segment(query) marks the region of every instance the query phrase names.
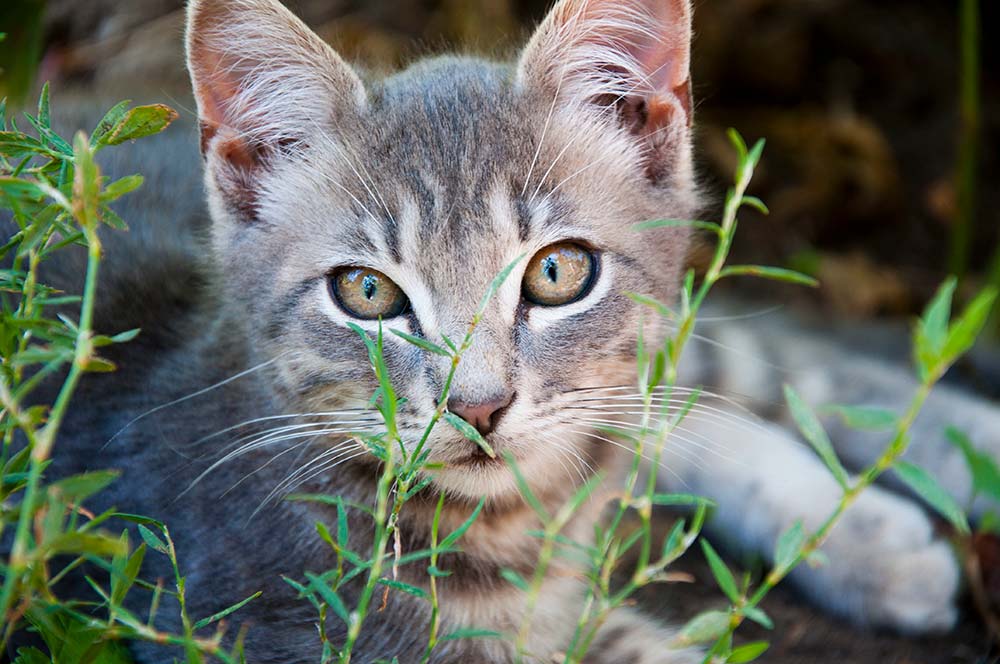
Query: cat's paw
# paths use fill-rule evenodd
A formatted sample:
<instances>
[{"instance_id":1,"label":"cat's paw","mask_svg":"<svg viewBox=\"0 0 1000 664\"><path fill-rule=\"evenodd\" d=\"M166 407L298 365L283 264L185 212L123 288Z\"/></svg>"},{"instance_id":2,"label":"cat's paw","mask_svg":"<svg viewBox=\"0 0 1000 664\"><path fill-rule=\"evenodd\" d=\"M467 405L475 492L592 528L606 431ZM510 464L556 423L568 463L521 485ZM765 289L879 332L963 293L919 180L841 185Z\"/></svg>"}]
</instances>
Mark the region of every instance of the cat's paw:
<instances>
[{"instance_id":1,"label":"cat's paw","mask_svg":"<svg viewBox=\"0 0 1000 664\"><path fill-rule=\"evenodd\" d=\"M946 631L953 627L957 618L956 598L960 583L959 565L949 545L935 536L933 525L929 517L913 502L874 486L862 494L835 528L823 549L829 561L814 570L806 566L796 571L795 578L817 601L863 624L891 628L908 633L929 633Z\"/></svg>"}]
</instances>

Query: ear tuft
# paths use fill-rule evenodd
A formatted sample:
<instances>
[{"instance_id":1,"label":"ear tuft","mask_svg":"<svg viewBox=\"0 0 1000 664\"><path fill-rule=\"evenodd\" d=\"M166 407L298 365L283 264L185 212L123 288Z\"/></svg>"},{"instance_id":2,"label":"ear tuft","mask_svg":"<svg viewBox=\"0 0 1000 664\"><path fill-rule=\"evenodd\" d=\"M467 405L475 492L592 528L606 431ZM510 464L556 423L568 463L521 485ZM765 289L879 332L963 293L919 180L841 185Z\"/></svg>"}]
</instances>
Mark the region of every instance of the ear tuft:
<instances>
[{"instance_id":1,"label":"ear tuft","mask_svg":"<svg viewBox=\"0 0 1000 664\"><path fill-rule=\"evenodd\" d=\"M642 140L644 146L659 151L667 144L686 139L692 116L690 73L691 13L690 0L560 0L535 34L521 58L518 74L519 85L553 99L553 103L576 110L597 112L602 119L612 117L619 125ZM651 162L651 175L658 166Z\"/></svg>"}]
</instances>

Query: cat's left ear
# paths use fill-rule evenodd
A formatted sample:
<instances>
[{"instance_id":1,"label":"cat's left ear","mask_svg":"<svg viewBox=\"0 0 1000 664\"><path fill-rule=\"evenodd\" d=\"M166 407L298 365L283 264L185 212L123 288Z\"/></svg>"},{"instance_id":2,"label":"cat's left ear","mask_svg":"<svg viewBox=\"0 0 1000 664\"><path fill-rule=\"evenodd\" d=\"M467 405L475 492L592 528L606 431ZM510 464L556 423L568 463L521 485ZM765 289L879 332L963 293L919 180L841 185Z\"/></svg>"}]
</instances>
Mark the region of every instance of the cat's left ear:
<instances>
[{"instance_id":1,"label":"cat's left ear","mask_svg":"<svg viewBox=\"0 0 1000 664\"><path fill-rule=\"evenodd\" d=\"M596 113L624 127L654 152L648 168L656 171L658 153L680 141L686 141L692 118L690 70L690 48L692 36L690 0L560 0L538 29L523 54L518 68L518 83L524 88L539 93L558 107Z\"/></svg>"}]
</instances>

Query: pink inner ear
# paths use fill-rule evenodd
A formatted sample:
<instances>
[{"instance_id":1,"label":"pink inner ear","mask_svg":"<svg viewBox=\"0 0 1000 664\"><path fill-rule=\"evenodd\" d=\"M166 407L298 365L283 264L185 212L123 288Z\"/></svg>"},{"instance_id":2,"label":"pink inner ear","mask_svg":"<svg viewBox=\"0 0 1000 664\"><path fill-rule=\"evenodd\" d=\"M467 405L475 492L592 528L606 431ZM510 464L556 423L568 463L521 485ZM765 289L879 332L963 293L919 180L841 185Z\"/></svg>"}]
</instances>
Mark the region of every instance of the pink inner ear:
<instances>
[{"instance_id":1,"label":"pink inner ear","mask_svg":"<svg viewBox=\"0 0 1000 664\"><path fill-rule=\"evenodd\" d=\"M637 74L643 77L641 89L658 91L654 97L664 94L676 96L686 111L690 110L689 93L689 72L691 29L691 14L688 0L568 0L564 16L567 21L579 21L583 36L582 41L601 42L612 40L641 67Z\"/></svg>"}]
</instances>

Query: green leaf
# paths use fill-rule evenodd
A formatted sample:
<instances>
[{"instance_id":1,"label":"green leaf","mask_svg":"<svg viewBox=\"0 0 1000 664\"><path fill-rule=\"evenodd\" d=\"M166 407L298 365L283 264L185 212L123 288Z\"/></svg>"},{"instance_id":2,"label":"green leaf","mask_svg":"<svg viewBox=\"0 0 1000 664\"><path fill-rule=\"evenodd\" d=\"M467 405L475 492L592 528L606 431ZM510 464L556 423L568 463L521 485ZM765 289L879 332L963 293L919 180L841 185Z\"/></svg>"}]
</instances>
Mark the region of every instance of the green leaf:
<instances>
[{"instance_id":1,"label":"green leaf","mask_svg":"<svg viewBox=\"0 0 1000 664\"><path fill-rule=\"evenodd\" d=\"M49 83L47 80L44 84L40 95L38 104L37 119L40 124L45 127L51 127L50 102L50 94Z\"/></svg>"},{"instance_id":2,"label":"green leaf","mask_svg":"<svg viewBox=\"0 0 1000 664\"><path fill-rule=\"evenodd\" d=\"M804 530L802 521L798 520L794 524L781 534L777 542L775 550L775 566L777 569L784 570L790 569L795 563L806 540L806 535Z\"/></svg>"},{"instance_id":3,"label":"green leaf","mask_svg":"<svg viewBox=\"0 0 1000 664\"><path fill-rule=\"evenodd\" d=\"M17 657L12 664L52 664L52 659L36 648L32 647L30 648L19 648L17 651Z\"/></svg>"},{"instance_id":4,"label":"green leaf","mask_svg":"<svg viewBox=\"0 0 1000 664\"><path fill-rule=\"evenodd\" d=\"M930 374L940 362L942 351L948 335L948 326L953 296L958 280L951 276L939 288L935 296L927 306L915 329L913 344L915 362L922 380L927 380Z\"/></svg>"},{"instance_id":5,"label":"green leaf","mask_svg":"<svg viewBox=\"0 0 1000 664\"><path fill-rule=\"evenodd\" d=\"M379 584L398 590L419 598L424 599L429 597L427 591L413 585L387 578L381 578L377 580Z\"/></svg>"},{"instance_id":6,"label":"green leaf","mask_svg":"<svg viewBox=\"0 0 1000 664\"><path fill-rule=\"evenodd\" d=\"M735 579L729 569L707 540L701 538L700 543L711 570L719 586L730 600L734 603L739 602L739 593Z\"/></svg>"},{"instance_id":7,"label":"green leaf","mask_svg":"<svg viewBox=\"0 0 1000 664\"><path fill-rule=\"evenodd\" d=\"M445 549L451 547L461 537L465 534L478 517L485 504L486 498L482 497L470 515L462 524L443 539L440 544L440 548Z\"/></svg>"},{"instance_id":8,"label":"green leaf","mask_svg":"<svg viewBox=\"0 0 1000 664\"><path fill-rule=\"evenodd\" d=\"M391 333L403 339L411 344L420 348L428 352L450 358L453 355L445 349L430 342L423 338L414 336L395 329L390 329Z\"/></svg>"},{"instance_id":9,"label":"green leaf","mask_svg":"<svg viewBox=\"0 0 1000 664\"><path fill-rule=\"evenodd\" d=\"M305 575L309 582L309 587L316 591L323 600L345 624L350 624L350 618L347 609L345 605L337 593L320 577L307 571Z\"/></svg>"},{"instance_id":10,"label":"green leaf","mask_svg":"<svg viewBox=\"0 0 1000 664\"><path fill-rule=\"evenodd\" d=\"M504 637L501 633L491 630L475 628L460 628L442 637L441 641L464 639L483 638L503 639Z\"/></svg>"},{"instance_id":11,"label":"green leaf","mask_svg":"<svg viewBox=\"0 0 1000 664\"><path fill-rule=\"evenodd\" d=\"M743 614L752 621L770 630L774 628L773 620L759 607L751 606L745 606L743 609Z\"/></svg>"},{"instance_id":12,"label":"green leaf","mask_svg":"<svg viewBox=\"0 0 1000 664\"><path fill-rule=\"evenodd\" d=\"M651 502L656 505L667 506L704 505L711 507L715 507L715 503L708 499L698 496L690 494L653 494L651 497Z\"/></svg>"},{"instance_id":13,"label":"green leaf","mask_svg":"<svg viewBox=\"0 0 1000 664\"><path fill-rule=\"evenodd\" d=\"M117 145L127 141L134 140L161 132L173 122L178 116L177 112L167 106L159 104L141 106L126 110L118 115L109 129L99 135L95 148L111 145Z\"/></svg>"},{"instance_id":14,"label":"green leaf","mask_svg":"<svg viewBox=\"0 0 1000 664\"><path fill-rule=\"evenodd\" d=\"M508 568L503 568L500 572L500 576L520 590L524 592L529 592L530 587L527 581L515 570Z\"/></svg>"},{"instance_id":15,"label":"green leaf","mask_svg":"<svg viewBox=\"0 0 1000 664\"><path fill-rule=\"evenodd\" d=\"M849 475L837 457L832 444L826 432L810 407L806 404L792 387L786 384L783 388L791 413L801 432L817 453L831 472L838 483L843 489L847 489L849 485Z\"/></svg>"},{"instance_id":16,"label":"green leaf","mask_svg":"<svg viewBox=\"0 0 1000 664\"><path fill-rule=\"evenodd\" d=\"M117 371L117 365L110 361L99 357L90 357L84 366L84 370L88 372L99 373L107 373Z\"/></svg>"},{"instance_id":17,"label":"green leaf","mask_svg":"<svg viewBox=\"0 0 1000 664\"><path fill-rule=\"evenodd\" d=\"M839 416L846 426L856 430L871 431L889 431L894 430L898 423L898 416L893 412L885 409L869 407L863 407L844 405L831 405L821 409L823 413Z\"/></svg>"},{"instance_id":18,"label":"green leaf","mask_svg":"<svg viewBox=\"0 0 1000 664\"><path fill-rule=\"evenodd\" d=\"M120 471L95 471L74 476L58 481L48 487L48 494L53 495L58 495L72 502L80 503L103 490L113 482L121 475Z\"/></svg>"},{"instance_id":19,"label":"green leaf","mask_svg":"<svg viewBox=\"0 0 1000 664\"><path fill-rule=\"evenodd\" d=\"M445 411L443 414L444 419L455 429L468 439L474 442L491 458L496 458L496 453L475 427L459 416L449 411Z\"/></svg>"},{"instance_id":20,"label":"green leaf","mask_svg":"<svg viewBox=\"0 0 1000 664\"><path fill-rule=\"evenodd\" d=\"M962 509L950 494L940 486L934 478L922 468L904 461L899 461L894 468L900 479L944 517L962 534L970 534L969 523Z\"/></svg>"},{"instance_id":21,"label":"green leaf","mask_svg":"<svg viewBox=\"0 0 1000 664\"><path fill-rule=\"evenodd\" d=\"M96 534L77 532L65 533L50 541L48 547L51 552L65 554L89 554L100 557L108 557L126 552L120 540L103 534Z\"/></svg>"},{"instance_id":22,"label":"green leaf","mask_svg":"<svg viewBox=\"0 0 1000 664\"><path fill-rule=\"evenodd\" d=\"M751 276L812 287L817 287L820 283L814 278L796 271L783 268L751 265L738 265L724 268L720 274L720 278L739 276Z\"/></svg>"},{"instance_id":23,"label":"green leaf","mask_svg":"<svg viewBox=\"0 0 1000 664\"><path fill-rule=\"evenodd\" d=\"M263 592L259 591L234 605L208 617L197 621L194 625L194 629L197 630L217 622L237 611L253 600L261 596Z\"/></svg>"},{"instance_id":24,"label":"green leaf","mask_svg":"<svg viewBox=\"0 0 1000 664\"><path fill-rule=\"evenodd\" d=\"M129 342L137 338L141 331L141 329L133 329L114 335L110 337L111 341L116 344Z\"/></svg>"},{"instance_id":25,"label":"green leaf","mask_svg":"<svg viewBox=\"0 0 1000 664\"><path fill-rule=\"evenodd\" d=\"M674 525L666 538L665 536L661 554L664 558L680 553L680 549L683 543L682 539L684 535L684 529L686 525L685 520L678 520Z\"/></svg>"},{"instance_id":26,"label":"green leaf","mask_svg":"<svg viewBox=\"0 0 1000 664\"><path fill-rule=\"evenodd\" d=\"M167 544L162 541L159 537L148 528L142 524L138 524L137 526L141 537L148 546L156 551L165 555L169 555L169 548Z\"/></svg>"},{"instance_id":27,"label":"green leaf","mask_svg":"<svg viewBox=\"0 0 1000 664\"><path fill-rule=\"evenodd\" d=\"M746 161L748 154L747 146L743 138L736 129L730 127L727 131L727 136L730 142L736 150L739 158L740 163Z\"/></svg>"},{"instance_id":28,"label":"green leaf","mask_svg":"<svg viewBox=\"0 0 1000 664\"><path fill-rule=\"evenodd\" d=\"M0 178L0 192L12 198L24 201L39 202L45 198L46 194L42 187L32 181L23 179L5 176Z\"/></svg>"},{"instance_id":29,"label":"green leaf","mask_svg":"<svg viewBox=\"0 0 1000 664\"><path fill-rule=\"evenodd\" d=\"M765 216L770 214L769 208L766 205L760 198L752 196L744 196L741 201L741 205L750 207L758 211Z\"/></svg>"},{"instance_id":30,"label":"green leaf","mask_svg":"<svg viewBox=\"0 0 1000 664\"><path fill-rule=\"evenodd\" d=\"M973 494L984 494L996 501L1000 502L1000 467L991 455L977 449L969 438L961 431L954 427L948 427L945 432L949 441L961 451L970 470L973 480Z\"/></svg>"},{"instance_id":31,"label":"green leaf","mask_svg":"<svg viewBox=\"0 0 1000 664\"><path fill-rule=\"evenodd\" d=\"M747 161L751 170L755 170L760 161L764 149L767 141L763 138L758 140L750 150L747 156Z\"/></svg>"},{"instance_id":32,"label":"green leaf","mask_svg":"<svg viewBox=\"0 0 1000 664\"><path fill-rule=\"evenodd\" d=\"M432 565L428 566L426 570L429 576L444 578L452 575L454 572L439 569L437 566Z\"/></svg>"},{"instance_id":33,"label":"green leaf","mask_svg":"<svg viewBox=\"0 0 1000 664\"><path fill-rule=\"evenodd\" d=\"M987 321L997 299L998 293L997 289L989 288L979 293L966 308L957 320L949 329L942 353L944 361L952 363L972 347Z\"/></svg>"},{"instance_id":34,"label":"green leaf","mask_svg":"<svg viewBox=\"0 0 1000 664\"><path fill-rule=\"evenodd\" d=\"M712 610L701 613L688 622L682 629L679 636L683 643L688 644L706 643L716 640L728 630L730 622L730 615L727 611Z\"/></svg>"},{"instance_id":35,"label":"green leaf","mask_svg":"<svg viewBox=\"0 0 1000 664\"><path fill-rule=\"evenodd\" d=\"M522 254L515 259L496 275L480 302L478 309L479 314L484 312L489 302L507 279L516 266L524 259L526 255Z\"/></svg>"},{"instance_id":36,"label":"green leaf","mask_svg":"<svg viewBox=\"0 0 1000 664\"><path fill-rule=\"evenodd\" d=\"M99 221L98 210L100 179L100 172L94 160L94 154L89 144L83 134L79 132L74 139L74 157L75 169L73 185L73 196L72 207L73 215L84 228L95 228Z\"/></svg>"},{"instance_id":37,"label":"green leaf","mask_svg":"<svg viewBox=\"0 0 1000 664\"><path fill-rule=\"evenodd\" d=\"M101 201L113 201L139 188L144 183L144 178L140 175L132 175L124 177L105 186L101 196Z\"/></svg>"},{"instance_id":38,"label":"green leaf","mask_svg":"<svg viewBox=\"0 0 1000 664\"><path fill-rule=\"evenodd\" d=\"M672 309L658 300L652 297L632 292L625 291L624 295L636 303L653 309L663 317L674 319L676 316Z\"/></svg>"},{"instance_id":39,"label":"green leaf","mask_svg":"<svg viewBox=\"0 0 1000 664\"><path fill-rule=\"evenodd\" d=\"M943 346L947 338L947 333L953 297L957 284L957 278L949 277L940 287L932 301L926 307L921 326L928 342L932 348L939 351Z\"/></svg>"},{"instance_id":40,"label":"green leaf","mask_svg":"<svg viewBox=\"0 0 1000 664\"><path fill-rule=\"evenodd\" d=\"M726 660L727 664L743 664L757 660L770 646L769 642L760 641L747 644L734 649Z\"/></svg>"},{"instance_id":41,"label":"green leaf","mask_svg":"<svg viewBox=\"0 0 1000 664\"><path fill-rule=\"evenodd\" d=\"M694 228L711 232L716 235L722 235L722 228L718 223L705 221L693 220L666 219L664 220L654 220L636 224L634 228L638 231L642 231L659 228L682 227Z\"/></svg>"},{"instance_id":42,"label":"green leaf","mask_svg":"<svg viewBox=\"0 0 1000 664\"><path fill-rule=\"evenodd\" d=\"M145 544L139 546L123 565L113 567L111 578L111 602L113 606L119 606L124 601L125 597L136 581L146 550ZM128 544L127 533L123 533L123 546L127 548Z\"/></svg>"}]
</instances>

